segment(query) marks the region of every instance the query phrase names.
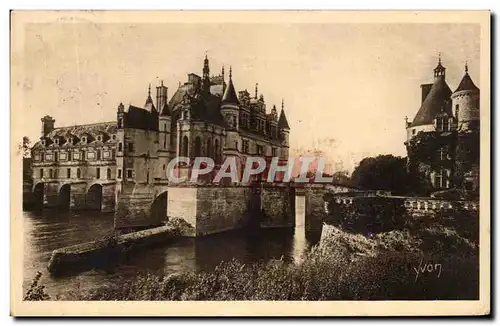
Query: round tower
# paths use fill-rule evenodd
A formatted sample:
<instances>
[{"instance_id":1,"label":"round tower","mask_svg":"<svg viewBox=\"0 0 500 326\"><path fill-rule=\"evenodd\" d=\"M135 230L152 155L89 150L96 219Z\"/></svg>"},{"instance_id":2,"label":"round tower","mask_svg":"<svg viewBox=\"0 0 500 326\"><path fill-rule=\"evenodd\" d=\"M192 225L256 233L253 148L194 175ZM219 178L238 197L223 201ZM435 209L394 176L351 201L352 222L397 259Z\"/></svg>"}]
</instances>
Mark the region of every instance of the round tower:
<instances>
[{"instance_id":1,"label":"round tower","mask_svg":"<svg viewBox=\"0 0 500 326\"><path fill-rule=\"evenodd\" d=\"M479 89L473 82L468 72L468 67L466 63L465 68L465 73L458 87L452 95L452 106L454 110L454 113L458 123L457 129L460 133L466 131L476 128L479 121Z\"/></svg>"}]
</instances>

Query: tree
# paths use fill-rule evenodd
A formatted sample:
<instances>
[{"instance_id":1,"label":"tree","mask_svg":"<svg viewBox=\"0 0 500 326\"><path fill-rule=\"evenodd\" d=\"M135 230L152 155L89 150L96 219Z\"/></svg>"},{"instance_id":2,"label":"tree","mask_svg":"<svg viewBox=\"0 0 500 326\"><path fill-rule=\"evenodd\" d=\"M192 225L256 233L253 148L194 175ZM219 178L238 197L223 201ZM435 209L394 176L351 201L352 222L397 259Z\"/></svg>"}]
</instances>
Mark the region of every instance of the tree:
<instances>
[{"instance_id":1,"label":"tree","mask_svg":"<svg viewBox=\"0 0 500 326\"><path fill-rule=\"evenodd\" d=\"M387 190L391 191L395 194L403 194L407 192L407 186L409 179L406 170L406 158L400 157L396 157L392 155L380 155L376 157L370 157L363 159L353 172L351 180L352 178L353 185L361 188L377 190Z\"/></svg>"},{"instance_id":2,"label":"tree","mask_svg":"<svg viewBox=\"0 0 500 326\"><path fill-rule=\"evenodd\" d=\"M24 136L23 139L22 144L18 144L18 153L23 155L23 182L28 182L28 183L32 182L32 178L31 157L31 142L29 138L30 137Z\"/></svg>"},{"instance_id":3,"label":"tree","mask_svg":"<svg viewBox=\"0 0 500 326\"><path fill-rule=\"evenodd\" d=\"M332 183L335 184L347 186L349 186L352 184L351 179L348 172L346 171L337 171L331 176L333 176L333 180Z\"/></svg>"},{"instance_id":4,"label":"tree","mask_svg":"<svg viewBox=\"0 0 500 326\"><path fill-rule=\"evenodd\" d=\"M31 146L31 142L29 138L30 137L24 136L21 144L18 145L18 153L23 155L23 158L27 158L30 157Z\"/></svg>"},{"instance_id":5,"label":"tree","mask_svg":"<svg viewBox=\"0 0 500 326\"><path fill-rule=\"evenodd\" d=\"M352 173L351 180L353 185L362 188L376 190L389 190L395 195L416 195L427 196L432 188L428 179L421 173L414 171L408 172L407 167L407 158L403 157L398 157L391 155L380 155L376 157L369 157L362 160Z\"/></svg>"}]
</instances>

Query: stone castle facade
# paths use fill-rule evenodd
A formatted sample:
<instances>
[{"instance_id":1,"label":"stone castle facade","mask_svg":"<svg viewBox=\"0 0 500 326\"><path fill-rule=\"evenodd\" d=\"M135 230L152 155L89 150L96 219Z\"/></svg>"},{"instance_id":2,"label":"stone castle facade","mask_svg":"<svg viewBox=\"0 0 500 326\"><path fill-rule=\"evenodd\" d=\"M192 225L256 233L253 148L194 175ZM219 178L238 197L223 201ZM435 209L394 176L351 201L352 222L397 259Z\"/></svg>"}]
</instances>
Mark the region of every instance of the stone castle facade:
<instances>
[{"instance_id":1,"label":"stone castle facade","mask_svg":"<svg viewBox=\"0 0 500 326\"><path fill-rule=\"evenodd\" d=\"M127 109L121 102L118 107L116 121L56 128L54 119L49 116L42 117L42 130L40 140L32 147L33 190L38 202L47 207L66 207L72 209L96 209L104 211L115 211L121 218L115 218L115 226L136 226L153 224L151 207L158 206L158 221L165 217L167 202L166 192L169 185L167 174L167 164L175 157L184 156L193 159L201 156L212 157L218 169L225 158L236 157L240 178L246 159L251 156L279 157L281 163L287 163L289 152L289 127L282 102L279 116L275 105L269 111L263 95L258 93L257 84L253 96L246 90L236 92L230 67L227 84L223 66L218 76L210 75L209 59L205 56L201 76L193 73L188 74L188 80L176 90L172 97L168 99L168 89L161 83L156 89L156 97L153 101L150 86L143 108L131 105ZM180 173L190 174L191 164L180 168ZM211 181L206 179L199 182Z\"/></svg>"},{"instance_id":2,"label":"stone castle facade","mask_svg":"<svg viewBox=\"0 0 500 326\"><path fill-rule=\"evenodd\" d=\"M479 172L480 90L474 83L468 73L468 66L465 64L465 72L461 81L455 91L451 90L446 81L446 69L439 58L438 64L434 70L434 82L421 85L422 95L422 102L420 108L412 122L406 121L407 139L405 143L408 154L408 170L424 174L434 191L453 189L467 193L479 193Z\"/></svg>"}]
</instances>

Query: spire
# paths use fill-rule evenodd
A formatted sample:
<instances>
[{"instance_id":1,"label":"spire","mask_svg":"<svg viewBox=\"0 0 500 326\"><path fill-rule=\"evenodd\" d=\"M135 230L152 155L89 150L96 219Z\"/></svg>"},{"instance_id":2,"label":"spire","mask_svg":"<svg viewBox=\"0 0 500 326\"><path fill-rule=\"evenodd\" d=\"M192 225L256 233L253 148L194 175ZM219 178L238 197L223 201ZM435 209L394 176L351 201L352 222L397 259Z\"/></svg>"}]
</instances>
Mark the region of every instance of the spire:
<instances>
[{"instance_id":1,"label":"spire","mask_svg":"<svg viewBox=\"0 0 500 326\"><path fill-rule=\"evenodd\" d=\"M239 105L239 103L234 86L232 80L232 68L230 65L229 76L229 80L228 85L226 89L222 98L221 104L223 105L228 104Z\"/></svg>"},{"instance_id":2,"label":"spire","mask_svg":"<svg viewBox=\"0 0 500 326\"><path fill-rule=\"evenodd\" d=\"M468 64L466 60L465 62L465 71L466 75L468 72Z\"/></svg>"},{"instance_id":3,"label":"spire","mask_svg":"<svg viewBox=\"0 0 500 326\"><path fill-rule=\"evenodd\" d=\"M204 65L203 70L203 77L204 79L209 78L209 72L210 74L209 66L209 62L206 51L205 53Z\"/></svg>"},{"instance_id":4,"label":"spire","mask_svg":"<svg viewBox=\"0 0 500 326\"><path fill-rule=\"evenodd\" d=\"M153 104L153 101L151 97L151 84L150 82L148 89L148 96L146 100L145 105L146 107L149 104Z\"/></svg>"},{"instance_id":5,"label":"spire","mask_svg":"<svg viewBox=\"0 0 500 326\"><path fill-rule=\"evenodd\" d=\"M281 108L284 109L284 98L282 98L282 101Z\"/></svg>"},{"instance_id":6,"label":"spire","mask_svg":"<svg viewBox=\"0 0 500 326\"><path fill-rule=\"evenodd\" d=\"M255 99L259 98L258 97L258 83L256 83L255 88Z\"/></svg>"},{"instance_id":7,"label":"spire","mask_svg":"<svg viewBox=\"0 0 500 326\"><path fill-rule=\"evenodd\" d=\"M290 128L285 115L284 108L282 108L280 114L278 122L278 127L282 129L286 129L289 130Z\"/></svg>"},{"instance_id":8,"label":"spire","mask_svg":"<svg viewBox=\"0 0 500 326\"><path fill-rule=\"evenodd\" d=\"M438 63L435 69L434 70L434 76L435 80L439 78L439 77L443 77L443 80L445 76L445 72L446 68L442 65L441 56L441 52L439 52L438 57Z\"/></svg>"}]
</instances>

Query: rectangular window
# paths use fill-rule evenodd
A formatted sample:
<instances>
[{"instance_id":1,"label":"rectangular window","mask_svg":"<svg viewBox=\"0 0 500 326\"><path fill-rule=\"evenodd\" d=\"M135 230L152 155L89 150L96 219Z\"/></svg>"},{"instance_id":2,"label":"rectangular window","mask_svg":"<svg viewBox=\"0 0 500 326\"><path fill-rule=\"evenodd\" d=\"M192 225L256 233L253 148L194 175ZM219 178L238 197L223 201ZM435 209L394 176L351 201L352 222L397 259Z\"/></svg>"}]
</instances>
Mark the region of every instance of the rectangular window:
<instances>
[{"instance_id":1,"label":"rectangular window","mask_svg":"<svg viewBox=\"0 0 500 326\"><path fill-rule=\"evenodd\" d=\"M105 159L109 159L110 157L110 151L104 151L103 154L103 158Z\"/></svg>"},{"instance_id":2,"label":"rectangular window","mask_svg":"<svg viewBox=\"0 0 500 326\"><path fill-rule=\"evenodd\" d=\"M55 169L54 172L54 178L58 178L58 169Z\"/></svg>"},{"instance_id":3,"label":"rectangular window","mask_svg":"<svg viewBox=\"0 0 500 326\"><path fill-rule=\"evenodd\" d=\"M277 148L273 147L272 148L272 156L275 157L277 156Z\"/></svg>"},{"instance_id":4,"label":"rectangular window","mask_svg":"<svg viewBox=\"0 0 500 326\"><path fill-rule=\"evenodd\" d=\"M67 159L67 153L63 152L61 152L59 156L59 159L62 161L66 161Z\"/></svg>"},{"instance_id":5,"label":"rectangular window","mask_svg":"<svg viewBox=\"0 0 500 326\"><path fill-rule=\"evenodd\" d=\"M40 178L43 178L44 176L44 171L42 167L40 170Z\"/></svg>"},{"instance_id":6,"label":"rectangular window","mask_svg":"<svg viewBox=\"0 0 500 326\"><path fill-rule=\"evenodd\" d=\"M117 171L117 178L120 179L122 178L122 171L123 170L119 169Z\"/></svg>"},{"instance_id":7,"label":"rectangular window","mask_svg":"<svg viewBox=\"0 0 500 326\"><path fill-rule=\"evenodd\" d=\"M46 154L45 155L45 160L48 161L52 161L53 157L53 155L48 153Z\"/></svg>"},{"instance_id":8,"label":"rectangular window","mask_svg":"<svg viewBox=\"0 0 500 326\"><path fill-rule=\"evenodd\" d=\"M96 178L99 179L100 177L100 169L98 166L96 169Z\"/></svg>"},{"instance_id":9,"label":"rectangular window","mask_svg":"<svg viewBox=\"0 0 500 326\"><path fill-rule=\"evenodd\" d=\"M91 151L87 152L87 159L95 159L95 152L89 152Z\"/></svg>"},{"instance_id":10,"label":"rectangular window","mask_svg":"<svg viewBox=\"0 0 500 326\"><path fill-rule=\"evenodd\" d=\"M74 152L72 156L73 158L73 160L80 160L80 153L76 152Z\"/></svg>"},{"instance_id":11,"label":"rectangular window","mask_svg":"<svg viewBox=\"0 0 500 326\"><path fill-rule=\"evenodd\" d=\"M67 168L67 178L71 178L71 169L69 168Z\"/></svg>"},{"instance_id":12,"label":"rectangular window","mask_svg":"<svg viewBox=\"0 0 500 326\"><path fill-rule=\"evenodd\" d=\"M133 178L133 171L132 169L128 169L127 172L127 178Z\"/></svg>"},{"instance_id":13,"label":"rectangular window","mask_svg":"<svg viewBox=\"0 0 500 326\"><path fill-rule=\"evenodd\" d=\"M128 152L133 152L134 148L133 143L128 143Z\"/></svg>"}]
</instances>

